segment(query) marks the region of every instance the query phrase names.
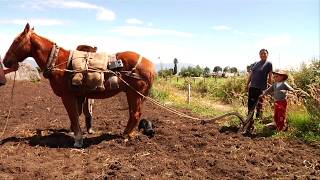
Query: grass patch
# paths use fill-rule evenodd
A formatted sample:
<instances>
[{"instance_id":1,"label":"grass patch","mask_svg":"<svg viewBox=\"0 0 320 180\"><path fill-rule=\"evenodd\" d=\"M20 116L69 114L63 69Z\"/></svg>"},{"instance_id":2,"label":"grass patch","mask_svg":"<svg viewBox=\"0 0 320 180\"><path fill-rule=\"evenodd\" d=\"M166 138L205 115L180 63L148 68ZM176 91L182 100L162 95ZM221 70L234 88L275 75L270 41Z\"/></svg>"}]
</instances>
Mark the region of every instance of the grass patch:
<instances>
[{"instance_id":1,"label":"grass patch","mask_svg":"<svg viewBox=\"0 0 320 180\"><path fill-rule=\"evenodd\" d=\"M237 111L241 114L245 115L247 110L243 102L247 99L244 95L244 90L242 86L244 78L222 79L215 79L213 78L205 79L179 78L175 77L170 79L158 79L155 84L151 94L156 99L168 105L182 109L187 109L201 117L208 118L215 117L226 112ZM301 139L306 142L320 141L320 124L310 119L312 119L303 105L294 104L289 106L288 120L289 124L289 130L286 132L278 132L275 130L271 130L265 127L264 125L273 121L273 103L266 103L264 114L265 118L262 120L255 120L255 131L258 136L268 137L291 138L296 138ZM226 121L221 121L220 125L232 127L239 126L239 119L236 117L231 117ZM191 101L189 105L187 102L187 86L190 82L191 86ZM221 103L226 101L232 103L232 105ZM242 97L240 100L237 96Z\"/></svg>"},{"instance_id":2,"label":"grass patch","mask_svg":"<svg viewBox=\"0 0 320 180\"><path fill-rule=\"evenodd\" d=\"M319 124L311 119L310 115L306 112L300 111L294 111L290 113L289 114L288 118L289 122L289 132L285 134L279 134L282 136L288 137L290 138L297 137L307 142L311 142L320 141L320 124Z\"/></svg>"},{"instance_id":3,"label":"grass patch","mask_svg":"<svg viewBox=\"0 0 320 180\"><path fill-rule=\"evenodd\" d=\"M158 101L165 102L163 101L168 100L169 96L169 92L165 90L158 89L152 88L151 91L150 95L152 95L150 96L158 100Z\"/></svg>"}]
</instances>

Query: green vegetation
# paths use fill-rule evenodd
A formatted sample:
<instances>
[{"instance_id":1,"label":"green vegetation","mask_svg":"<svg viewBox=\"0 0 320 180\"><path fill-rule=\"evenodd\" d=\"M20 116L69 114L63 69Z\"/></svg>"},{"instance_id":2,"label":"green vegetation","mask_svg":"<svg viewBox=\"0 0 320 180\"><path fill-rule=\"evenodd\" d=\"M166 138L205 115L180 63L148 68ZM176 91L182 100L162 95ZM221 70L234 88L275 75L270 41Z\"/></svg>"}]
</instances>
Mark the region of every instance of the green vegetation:
<instances>
[{"instance_id":1,"label":"green vegetation","mask_svg":"<svg viewBox=\"0 0 320 180\"><path fill-rule=\"evenodd\" d=\"M311 119L316 123L315 126L319 125L320 123L320 60L313 60L311 64L308 66L304 64L303 66L302 64L301 70L296 72L293 72L293 79L297 87L302 90L308 93L308 95L303 99L305 99L304 103L309 113Z\"/></svg>"},{"instance_id":2,"label":"green vegetation","mask_svg":"<svg viewBox=\"0 0 320 180\"><path fill-rule=\"evenodd\" d=\"M174 76L163 78L158 78L152 91L152 96L164 103L179 108L188 109L197 114L204 117L213 117L231 111L237 111L244 115L246 114L246 109L247 93L245 89L246 76L241 76L226 78L198 78ZM295 96L290 96L288 112L289 130L286 132L278 132L265 128L264 124L268 123L273 121L273 105L272 98L267 98L264 119L255 121L255 125L257 134L263 136L270 136L282 138L299 138L308 142L319 141L320 139L320 60L315 60L309 65L302 65L300 70L290 72L291 76L289 82L297 91ZM236 118L224 122L224 125L232 126L239 123ZM191 102L187 104L187 92L188 84L191 84ZM194 69L200 71L200 66L193 69L185 69L183 73L195 74ZM215 67L214 70L220 70L220 67Z\"/></svg>"}]
</instances>

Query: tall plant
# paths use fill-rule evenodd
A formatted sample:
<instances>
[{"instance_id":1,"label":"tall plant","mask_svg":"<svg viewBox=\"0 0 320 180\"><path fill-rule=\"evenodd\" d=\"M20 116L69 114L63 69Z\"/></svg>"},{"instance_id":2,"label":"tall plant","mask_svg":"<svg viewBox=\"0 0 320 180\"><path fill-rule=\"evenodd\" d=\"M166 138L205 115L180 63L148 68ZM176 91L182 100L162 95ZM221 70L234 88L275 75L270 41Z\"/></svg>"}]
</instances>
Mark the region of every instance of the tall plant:
<instances>
[{"instance_id":1,"label":"tall plant","mask_svg":"<svg viewBox=\"0 0 320 180\"><path fill-rule=\"evenodd\" d=\"M311 64L309 65L303 64L298 72L294 73L293 74L294 81L298 89L300 89L308 93L309 94L305 99L305 106L307 109L311 117L314 121L319 127L319 132L320 130L320 60L313 60Z\"/></svg>"}]
</instances>

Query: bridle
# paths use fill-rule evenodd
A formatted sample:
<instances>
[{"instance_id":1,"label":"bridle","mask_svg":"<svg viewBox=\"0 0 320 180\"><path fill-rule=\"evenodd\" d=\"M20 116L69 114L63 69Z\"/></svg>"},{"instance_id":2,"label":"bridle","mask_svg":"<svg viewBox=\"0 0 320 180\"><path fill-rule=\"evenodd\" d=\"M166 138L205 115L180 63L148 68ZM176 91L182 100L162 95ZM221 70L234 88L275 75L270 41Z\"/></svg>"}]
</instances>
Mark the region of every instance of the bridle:
<instances>
[{"instance_id":1,"label":"bridle","mask_svg":"<svg viewBox=\"0 0 320 180\"><path fill-rule=\"evenodd\" d=\"M51 51L49 58L48 58L46 67L43 73L43 74L45 78L49 78L50 76L51 71L53 70L59 53L60 47L55 44L57 43L54 43L52 48ZM19 43L17 47L14 49L19 49L23 46L29 41L30 41L33 30L30 30L25 36ZM16 54L10 52L11 58L17 60L17 58ZM19 37L20 37L21 34L15 39L15 40Z\"/></svg>"},{"instance_id":2,"label":"bridle","mask_svg":"<svg viewBox=\"0 0 320 180\"><path fill-rule=\"evenodd\" d=\"M27 36L21 40L18 45L15 49L19 49L27 43L28 40L29 42L30 38L30 37L33 32L31 29L25 36ZM16 54L15 54L11 52L10 51L11 57L11 59L13 59L17 60ZM15 39L16 40L19 36ZM18 64L18 61L17 62Z\"/></svg>"}]
</instances>

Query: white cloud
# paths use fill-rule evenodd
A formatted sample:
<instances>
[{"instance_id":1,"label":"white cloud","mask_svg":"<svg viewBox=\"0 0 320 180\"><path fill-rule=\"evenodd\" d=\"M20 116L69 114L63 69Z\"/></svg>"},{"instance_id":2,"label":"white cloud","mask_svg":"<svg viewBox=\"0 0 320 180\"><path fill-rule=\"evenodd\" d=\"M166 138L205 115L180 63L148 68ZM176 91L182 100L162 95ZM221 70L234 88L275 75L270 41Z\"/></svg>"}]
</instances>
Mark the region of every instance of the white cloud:
<instances>
[{"instance_id":1,"label":"white cloud","mask_svg":"<svg viewBox=\"0 0 320 180\"><path fill-rule=\"evenodd\" d=\"M25 25L27 23L31 23L33 25L42 26L46 26L63 25L64 23L64 22L60 20L56 19L13 19L11 20L0 20L0 24L8 24Z\"/></svg>"},{"instance_id":2,"label":"white cloud","mask_svg":"<svg viewBox=\"0 0 320 180\"><path fill-rule=\"evenodd\" d=\"M31 1L21 5L23 6L21 7L27 8L31 8L41 10L45 10L48 8L54 8L73 9L89 9L97 11L96 16L97 19L100 20L112 21L114 20L116 16L114 12L102 6L98 6L98 5L80 1L74 1L54 0L47 0L45 1Z\"/></svg>"},{"instance_id":3,"label":"white cloud","mask_svg":"<svg viewBox=\"0 0 320 180\"><path fill-rule=\"evenodd\" d=\"M212 28L213 30L222 31L228 31L232 29L231 27L224 25L219 25L217 26L213 26Z\"/></svg>"},{"instance_id":4,"label":"white cloud","mask_svg":"<svg viewBox=\"0 0 320 180\"><path fill-rule=\"evenodd\" d=\"M108 10L104 8L99 8L98 12L97 13L97 19L100 20L113 21L115 18L115 13L112 11Z\"/></svg>"},{"instance_id":5,"label":"white cloud","mask_svg":"<svg viewBox=\"0 0 320 180\"><path fill-rule=\"evenodd\" d=\"M280 34L282 35L278 35L270 36L266 37L256 43L256 47L274 48L275 48L288 45L292 43L292 37L288 34Z\"/></svg>"},{"instance_id":6,"label":"white cloud","mask_svg":"<svg viewBox=\"0 0 320 180\"><path fill-rule=\"evenodd\" d=\"M131 24L143 24L143 21L140 20L135 18L129 18L131 19L127 19L126 22L126 23Z\"/></svg>"},{"instance_id":7,"label":"white cloud","mask_svg":"<svg viewBox=\"0 0 320 180\"><path fill-rule=\"evenodd\" d=\"M186 32L182 32L174 30L166 29L161 29L146 27L128 26L122 26L115 28L110 31L118 33L122 35L129 36L153 36L166 35L180 37L192 37L193 35L193 34Z\"/></svg>"},{"instance_id":8,"label":"white cloud","mask_svg":"<svg viewBox=\"0 0 320 180\"><path fill-rule=\"evenodd\" d=\"M216 31L226 31L230 32L234 34L244 36L242 35L251 36L256 36L260 35L258 33L248 32L244 32L233 28L229 26L223 25L216 25L218 26L214 26L210 28Z\"/></svg>"},{"instance_id":9,"label":"white cloud","mask_svg":"<svg viewBox=\"0 0 320 180\"><path fill-rule=\"evenodd\" d=\"M50 4L54 6L59 7L59 6L65 8L71 8L88 9L96 9L99 7L96 5L84 2L78 1L64 1L60 0L62 1L52 0L54 1L47 1L46 4Z\"/></svg>"}]
</instances>

